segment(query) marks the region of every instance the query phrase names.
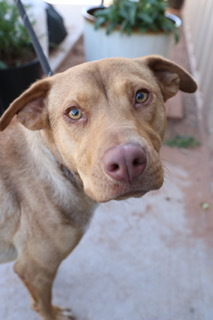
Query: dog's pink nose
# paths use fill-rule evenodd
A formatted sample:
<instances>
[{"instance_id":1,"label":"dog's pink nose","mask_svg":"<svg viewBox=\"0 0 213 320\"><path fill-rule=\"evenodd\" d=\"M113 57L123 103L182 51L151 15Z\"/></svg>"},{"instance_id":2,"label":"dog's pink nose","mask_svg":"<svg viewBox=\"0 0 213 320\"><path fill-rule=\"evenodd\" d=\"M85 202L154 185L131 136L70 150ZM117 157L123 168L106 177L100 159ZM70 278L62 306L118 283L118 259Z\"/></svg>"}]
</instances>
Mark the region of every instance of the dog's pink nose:
<instances>
[{"instance_id":1,"label":"dog's pink nose","mask_svg":"<svg viewBox=\"0 0 213 320\"><path fill-rule=\"evenodd\" d=\"M146 166L147 160L145 152L143 148L138 144L125 144L127 145L117 146L107 150L102 159L103 161L103 167L106 173L115 180L130 183L137 177L141 175L144 171Z\"/></svg>"}]
</instances>

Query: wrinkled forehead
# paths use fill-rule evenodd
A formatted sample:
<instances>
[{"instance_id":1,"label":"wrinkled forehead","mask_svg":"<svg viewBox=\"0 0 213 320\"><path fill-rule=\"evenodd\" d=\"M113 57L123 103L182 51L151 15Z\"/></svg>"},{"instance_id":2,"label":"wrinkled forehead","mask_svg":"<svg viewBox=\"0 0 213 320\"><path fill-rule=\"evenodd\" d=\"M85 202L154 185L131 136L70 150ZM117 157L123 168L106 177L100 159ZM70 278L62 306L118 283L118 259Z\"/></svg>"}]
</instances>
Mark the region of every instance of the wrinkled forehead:
<instances>
[{"instance_id":1,"label":"wrinkled forehead","mask_svg":"<svg viewBox=\"0 0 213 320\"><path fill-rule=\"evenodd\" d=\"M82 83L93 86L99 86L103 83L109 86L111 83L115 84L117 81L122 80L140 79L149 82L153 81L153 75L150 69L145 65L141 61L140 64L137 60L121 58L113 58L111 59L106 59L99 61L91 62L80 65L72 68L67 71L67 76L72 84L79 85Z\"/></svg>"},{"instance_id":2,"label":"wrinkled forehead","mask_svg":"<svg viewBox=\"0 0 213 320\"><path fill-rule=\"evenodd\" d=\"M61 96L65 98L72 98L77 99L91 95L99 97L100 95L104 94L105 96L111 93L114 94L124 93L129 88L136 86L143 87L147 87L152 90L156 87L156 82L152 73L149 68L136 60L121 58L114 58L110 59L87 63L74 67L59 75L59 78L56 78L54 84L54 92L60 91Z\"/></svg>"}]
</instances>

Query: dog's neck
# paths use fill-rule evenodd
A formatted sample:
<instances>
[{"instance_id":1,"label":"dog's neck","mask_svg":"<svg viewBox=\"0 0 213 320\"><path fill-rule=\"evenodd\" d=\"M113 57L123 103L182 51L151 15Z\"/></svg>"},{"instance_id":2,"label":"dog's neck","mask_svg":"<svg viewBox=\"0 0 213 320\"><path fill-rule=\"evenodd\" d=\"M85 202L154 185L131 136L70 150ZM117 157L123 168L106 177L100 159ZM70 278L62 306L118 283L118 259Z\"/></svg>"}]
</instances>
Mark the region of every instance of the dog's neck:
<instances>
[{"instance_id":1,"label":"dog's neck","mask_svg":"<svg viewBox=\"0 0 213 320\"><path fill-rule=\"evenodd\" d=\"M64 180L70 184L76 189L80 192L84 192L83 189L83 184L78 174L74 172L71 172L63 162L63 160L55 146L53 147L47 140L45 136L42 131L32 131L27 129L28 131L26 137L28 141L28 145L30 146L32 153L34 159L36 163L42 162L41 169L45 172L41 172L42 176L49 175L52 179L58 175ZM53 174L53 169L55 171ZM59 178L57 176L57 181Z\"/></svg>"},{"instance_id":2,"label":"dog's neck","mask_svg":"<svg viewBox=\"0 0 213 320\"><path fill-rule=\"evenodd\" d=\"M64 164L58 163L60 164L58 164L64 176L70 181L73 186L79 190L83 190L83 184L78 174L70 171Z\"/></svg>"},{"instance_id":3,"label":"dog's neck","mask_svg":"<svg viewBox=\"0 0 213 320\"><path fill-rule=\"evenodd\" d=\"M26 136L27 142L31 150L32 158L32 166L34 162L40 169L39 172L39 178L49 192L53 202L59 209L67 219L74 221L73 224L81 225L79 224L87 225L86 219L89 222L91 216L97 204L85 194L82 181L77 173L72 172L60 161L60 157L56 157L44 141L42 134L38 131L29 131L27 128L28 132Z\"/></svg>"}]
</instances>

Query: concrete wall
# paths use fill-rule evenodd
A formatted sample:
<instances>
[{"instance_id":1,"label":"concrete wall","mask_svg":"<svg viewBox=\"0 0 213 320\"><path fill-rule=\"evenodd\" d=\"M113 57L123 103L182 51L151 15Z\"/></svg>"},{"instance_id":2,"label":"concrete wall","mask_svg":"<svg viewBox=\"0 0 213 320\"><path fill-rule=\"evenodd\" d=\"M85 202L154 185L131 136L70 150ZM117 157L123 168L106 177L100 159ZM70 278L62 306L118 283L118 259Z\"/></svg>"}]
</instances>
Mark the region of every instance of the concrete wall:
<instances>
[{"instance_id":1,"label":"concrete wall","mask_svg":"<svg viewBox=\"0 0 213 320\"><path fill-rule=\"evenodd\" d=\"M186 0L184 8L184 22L190 58L197 79L199 84L200 92L198 96L198 104L201 117L203 114L208 125L208 131L210 136L209 143L213 150L213 103L212 99L213 83L213 60L212 56L213 46L213 0Z\"/></svg>"}]
</instances>

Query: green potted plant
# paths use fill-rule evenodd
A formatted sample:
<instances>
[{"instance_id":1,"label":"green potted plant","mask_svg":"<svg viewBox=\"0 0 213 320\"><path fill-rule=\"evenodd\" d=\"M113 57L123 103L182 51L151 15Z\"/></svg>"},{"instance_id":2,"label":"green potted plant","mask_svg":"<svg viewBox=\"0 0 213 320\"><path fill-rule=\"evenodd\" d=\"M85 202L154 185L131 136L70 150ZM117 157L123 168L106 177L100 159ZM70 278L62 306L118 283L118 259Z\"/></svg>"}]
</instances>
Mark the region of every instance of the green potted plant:
<instances>
[{"instance_id":1,"label":"green potted plant","mask_svg":"<svg viewBox=\"0 0 213 320\"><path fill-rule=\"evenodd\" d=\"M15 98L33 82L41 76L41 71L40 64L36 56L29 37L21 19L16 5L12 1L4 0L0 0L0 108L2 112L10 103Z\"/></svg>"},{"instance_id":2,"label":"green potted plant","mask_svg":"<svg viewBox=\"0 0 213 320\"><path fill-rule=\"evenodd\" d=\"M166 14L167 4L165 0L114 0L112 4L108 7L95 7L85 9L83 13L85 23L84 36L85 54L87 60L95 60L115 56L123 56L131 58L151 54L160 54L165 56L169 55L170 50L174 43L178 38L178 29L181 24L181 20L177 17L171 14Z\"/></svg>"}]
</instances>

